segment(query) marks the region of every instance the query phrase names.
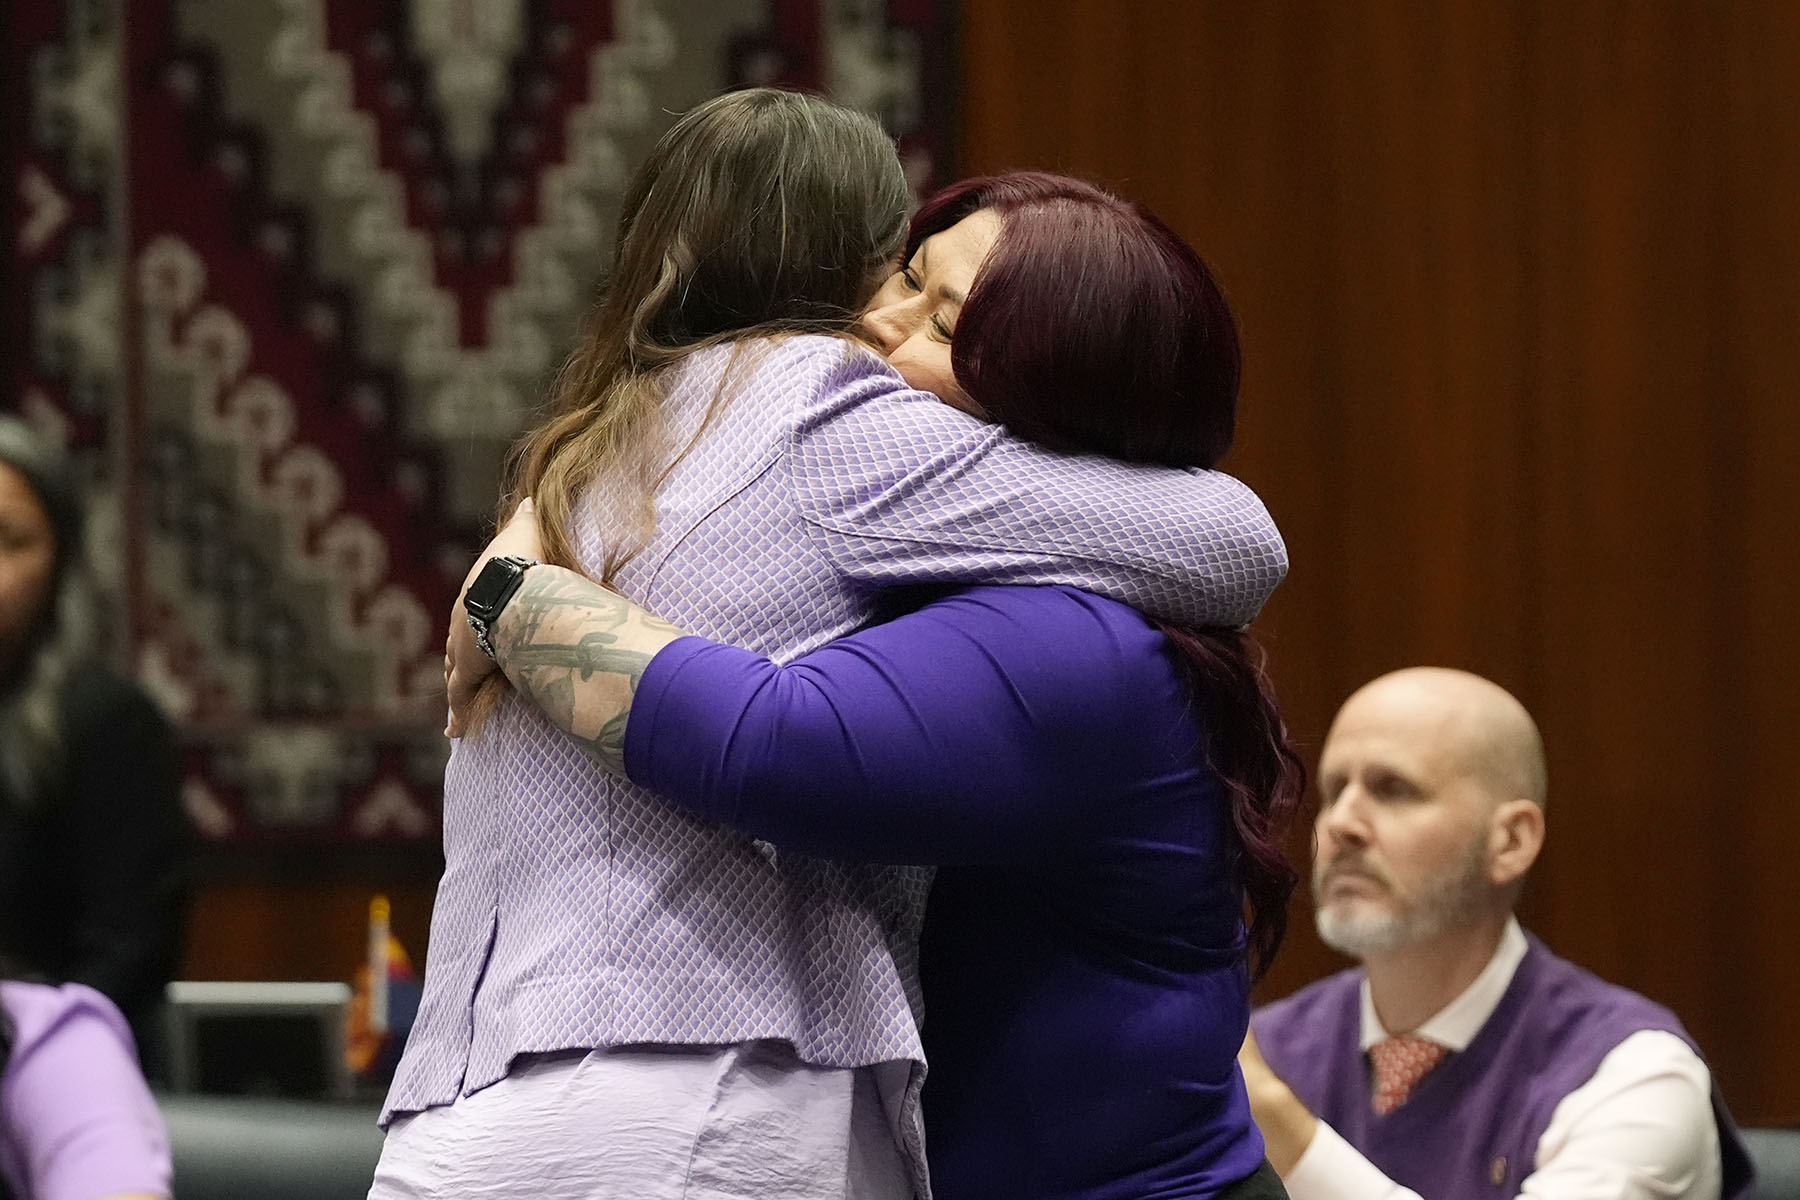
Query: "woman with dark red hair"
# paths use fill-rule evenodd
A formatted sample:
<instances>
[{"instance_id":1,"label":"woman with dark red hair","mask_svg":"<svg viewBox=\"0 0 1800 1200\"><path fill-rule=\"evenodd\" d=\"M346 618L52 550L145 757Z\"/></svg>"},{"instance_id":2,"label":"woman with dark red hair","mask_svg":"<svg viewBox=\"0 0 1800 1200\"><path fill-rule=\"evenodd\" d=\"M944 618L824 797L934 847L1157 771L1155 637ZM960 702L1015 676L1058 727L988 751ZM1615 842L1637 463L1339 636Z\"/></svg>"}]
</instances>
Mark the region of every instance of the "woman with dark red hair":
<instances>
[{"instance_id":1,"label":"woman with dark red hair","mask_svg":"<svg viewBox=\"0 0 1800 1200\"><path fill-rule=\"evenodd\" d=\"M534 563L517 576L517 591L483 613L494 659L516 688L616 769L674 803L796 853L840 860L939 865L922 944L929 1079L923 1098L936 1197L1256 1197L1282 1194L1264 1159L1235 1060L1248 1020L1248 985L1281 943L1295 874L1279 850L1280 825L1298 803L1302 772L1244 632L1159 625L1125 605L1067 587L978 587L913 598L913 609L788 663L679 632L577 572ZM910 384L1053 449L1170 465L1210 467L1231 445L1239 374L1237 332L1220 290L1196 254L1152 215L1086 184L1050 175L1015 174L957 184L915 216L901 266L868 309L865 330ZM488 552L533 556L535 521L528 503ZM452 652L452 704L465 705L489 661Z\"/></svg>"}]
</instances>

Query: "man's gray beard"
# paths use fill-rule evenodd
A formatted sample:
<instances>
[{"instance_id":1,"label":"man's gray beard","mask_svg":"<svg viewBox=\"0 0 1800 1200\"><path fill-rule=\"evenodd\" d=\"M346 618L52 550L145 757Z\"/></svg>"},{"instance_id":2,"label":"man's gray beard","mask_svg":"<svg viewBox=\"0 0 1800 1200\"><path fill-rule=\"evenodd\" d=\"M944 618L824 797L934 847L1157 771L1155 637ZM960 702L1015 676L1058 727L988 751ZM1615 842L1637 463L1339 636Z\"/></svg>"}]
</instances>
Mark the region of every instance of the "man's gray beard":
<instances>
[{"instance_id":1,"label":"man's gray beard","mask_svg":"<svg viewBox=\"0 0 1800 1200\"><path fill-rule=\"evenodd\" d=\"M1429 881L1422 891L1398 911L1380 910L1366 904L1320 905L1315 909L1315 926L1322 941L1331 948L1352 957L1364 959L1424 941L1470 921L1481 911L1487 895L1485 835L1475 836L1462 857L1444 875Z\"/></svg>"}]
</instances>

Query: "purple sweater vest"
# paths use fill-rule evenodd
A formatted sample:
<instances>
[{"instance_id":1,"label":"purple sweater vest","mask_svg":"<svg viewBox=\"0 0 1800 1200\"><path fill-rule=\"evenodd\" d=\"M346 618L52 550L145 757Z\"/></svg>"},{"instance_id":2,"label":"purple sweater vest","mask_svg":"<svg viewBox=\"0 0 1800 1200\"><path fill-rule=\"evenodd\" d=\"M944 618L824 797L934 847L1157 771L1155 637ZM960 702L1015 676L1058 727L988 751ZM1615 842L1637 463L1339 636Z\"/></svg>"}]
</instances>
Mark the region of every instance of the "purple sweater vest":
<instances>
[{"instance_id":1,"label":"purple sweater vest","mask_svg":"<svg viewBox=\"0 0 1800 1200\"><path fill-rule=\"evenodd\" d=\"M1673 1013L1639 995L1607 983L1551 953L1529 934L1529 948L1496 1010L1463 1053L1451 1054L1419 1084L1407 1103L1384 1117L1373 1113L1361 1041L1360 969L1340 972L1254 1014L1252 1024L1265 1057L1301 1100L1388 1176L1430 1200L1498 1200L1516 1195L1524 1178L1534 1172L1537 1144L1561 1100L1592 1077L1604 1057L1631 1033L1661 1029L1695 1045ZM1722 1200L1739 1200L1749 1194L1752 1174L1749 1158L1715 1086L1712 1099L1722 1152Z\"/></svg>"}]
</instances>

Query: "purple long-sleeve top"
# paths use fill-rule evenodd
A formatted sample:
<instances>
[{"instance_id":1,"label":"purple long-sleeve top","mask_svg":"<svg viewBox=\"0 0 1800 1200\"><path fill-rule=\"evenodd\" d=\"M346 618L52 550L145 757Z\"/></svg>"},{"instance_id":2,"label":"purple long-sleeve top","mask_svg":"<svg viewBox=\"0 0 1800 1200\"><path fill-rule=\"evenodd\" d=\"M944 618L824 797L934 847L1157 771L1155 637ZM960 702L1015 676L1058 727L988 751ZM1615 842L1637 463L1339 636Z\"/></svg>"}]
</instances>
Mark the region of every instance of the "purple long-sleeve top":
<instances>
[{"instance_id":1,"label":"purple long-sleeve top","mask_svg":"<svg viewBox=\"0 0 1800 1200\"><path fill-rule=\"evenodd\" d=\"M694 812L799 852L842 859L939 864L924 934L927 1147L938 1200L993 1196L1106 1198L1210 1196L1256 1169L1264 1155L1234 1058L1248 1023L1240 902L1229 815L1220 782L1204 763L1195 708L1164 636L1133 608L1067 587L989 587L964 590L787 663L700 638L681 638L655 657L642 678L628 723L625 758L630 778Z\"/></svg>"}]
</instances>

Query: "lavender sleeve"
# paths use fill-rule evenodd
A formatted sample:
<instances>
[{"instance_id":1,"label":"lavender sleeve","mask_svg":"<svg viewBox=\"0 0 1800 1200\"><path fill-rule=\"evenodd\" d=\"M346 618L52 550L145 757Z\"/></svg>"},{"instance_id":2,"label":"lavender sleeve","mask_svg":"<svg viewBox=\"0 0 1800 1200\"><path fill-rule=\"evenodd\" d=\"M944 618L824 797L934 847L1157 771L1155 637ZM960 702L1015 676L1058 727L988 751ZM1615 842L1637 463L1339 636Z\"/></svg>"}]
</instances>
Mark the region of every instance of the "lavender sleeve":
<instances>
[{"instance_id":1,"label":"lavender sleeve","mask_svg":"<svg viewBox=\"0 0 1800 1200\"><path fill-rule=\"evenodd\" d=\"M80 985L50 986L10 983L0 986L7 1013L14 1023L16 1040L0 1088L0 1123L6 1138L1 1162L16 1190L37 1200L88 1200L92 1197L125 1193L170 1194L171 1164L166 1129L138 1068L128 1029L116 1008L100 994Z\"/></svg>"},{"instance_id":2,"label":"lavender sleeve","mask_svg":"<svg viewBox=\"0 0 1800 1200\"><path fill-rule=\"evenodd\" d=\"M844 359L802 415L792 439L793 480L800 509L837 568L848 576L871 584L977 582L1076 586L1108 596L1161 619L1201 626L1243 626L1252 620L1288 570L1285 544L1268 511L1250 487L1222 472L1154 466L1046 450L905 386L891 368L860 352Z\"/></svg>"},{"instance_id":3,"label":"lavender sleeve","mask_svg":"<svg viewBox=\"0 0 1800 1200\"><path fill-rule=\"evenodd\" d=\"M694 813L796 851L833 858L940 865L1029 861L1053 853L1096 823L1096 797L1121 795L1147 767L1141 750L1145 729L1183 710L1182 693L1158 634L1139 614L1119 604L1068 588L975 588L839 640L782 667L757 654L692 636L672 643L652 660L639 683L627 727L625 754L629 778Z\"/></svg>"}]
</instances>

